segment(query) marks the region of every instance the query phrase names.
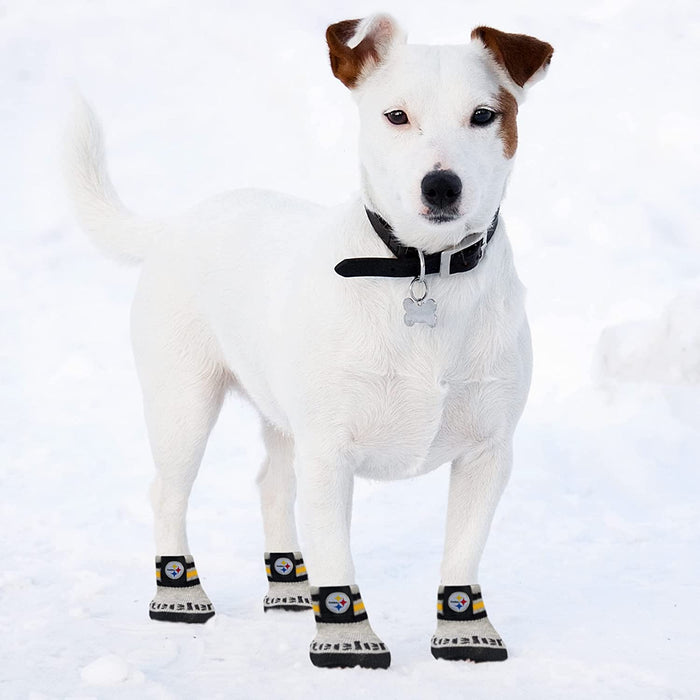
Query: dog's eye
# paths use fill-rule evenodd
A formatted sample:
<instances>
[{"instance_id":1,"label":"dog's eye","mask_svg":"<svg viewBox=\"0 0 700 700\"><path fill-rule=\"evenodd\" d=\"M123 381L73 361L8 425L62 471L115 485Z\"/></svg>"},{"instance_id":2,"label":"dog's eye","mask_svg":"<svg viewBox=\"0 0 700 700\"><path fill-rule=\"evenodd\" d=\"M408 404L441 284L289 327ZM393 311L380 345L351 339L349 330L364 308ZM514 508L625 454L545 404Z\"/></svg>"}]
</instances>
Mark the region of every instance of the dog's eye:
<instances>
[{"instance_id":1,"label":"dog's eye","mask_svg":"<svg viewBox=\"0 0 700 700\"><path fill-rule=\"evenodd\" d=\"M475 110L470 120L472 125L479 126L484 126L489 124L497 117L497 113L489 109L485 108L480 108Z\"/></svg>"},{"instance_id":2,"label":"dog's eye","mask_svg":"<svg viewBox=\"0 0 700 700\"><path fill-rule=\"evenodd\" d=\"M403 125L408 123L408 118L405 112L401 110L393 110L385 113L384 115L391 124L398 125Z\"/></svg>"}]
</instances>

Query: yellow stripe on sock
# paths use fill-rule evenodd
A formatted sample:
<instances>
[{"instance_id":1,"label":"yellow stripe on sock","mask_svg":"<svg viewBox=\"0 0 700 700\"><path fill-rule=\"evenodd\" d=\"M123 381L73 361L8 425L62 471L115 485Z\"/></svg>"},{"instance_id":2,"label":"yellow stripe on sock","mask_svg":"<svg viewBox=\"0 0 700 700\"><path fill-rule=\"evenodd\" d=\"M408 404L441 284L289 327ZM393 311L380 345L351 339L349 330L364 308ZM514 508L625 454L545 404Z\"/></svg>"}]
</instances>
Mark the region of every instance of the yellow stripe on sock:
<instances>
[{"instance_id":1,"label":"yellow stripe on sock","mask_svg":"<svg viewBox=\"0 0 700 700\"><path fill-rule=\"evenodd\" d=\"M315 614L320 614L320 609L319 605L312 605L312 609Z\"/></svg>"},{"instance_id":2,"label":"yellow stripe on sock","mask_svg":"<svg viewBox=\"0 0 700 700\"><path fill-rule=\"evenodd\" d=\"M192 569L187 571L186 576L188 580L192 579L197 577L197 571L196 569Z\"/></svg>"},{"instance_id":3,"label":"yellow stripe on sock","mask_svg":"<svg viewBox=\"0 0 700 700\"><path fill-rule=\"evenodd\" d=\"M296 567L296 575L298 575L306 573L306 567L303 565Z\"/></svg>"},{"instance_id":4,"label":"yellow stripe on sock","mask_svg":"<svg viewBox=\"0 0 700 700\"><path fill-rule=\"evenodd\" d=\"M159 580L161 579L161 572L158 568L158 570L156 570L156 579Z\"/></svg>"},{"instance_id":5,"label":"yellow stripe on sock","mask_svg":"<svg viewBox=\"0 0 700 700\"><path fill-rule=\"evenodd\" d=\"M266 573L268 576L271 575L271 570L269 566L266 566Z\"/></svg>"},{"instance_id":6,"label":"yellow stripe on sock","mask_svg":"<svg viewBox=\"0 0 700 700\"><path fill-rule=\"evenodd\" d=\"M473 612L479 612L483 610L484 610L484 604L483 600L479 600L481 601L475 601L473 604Z\"/></svg>"},{"instance_id":7,"label":"yellow stripe on sock","mask_svg":"<svg viewBox=\"0 0 700 700\"><path fill-rule=\"evenodd\" d=\"M437 608L438 612L443 612L443 604L440 602L437 603Z\"/></svg>"},{"instance_id":8,"label":"yellow stripe on sock","mask_svg":"<svg viewBox=\"0 0 700 700\"><path fill-rule=\"evenodd\" d=\"M364 601L360 600L356 602L355 602L353 606L354 613L356 614L364 611L365 607L363 602Z\"/></svg>"}]
</instances>

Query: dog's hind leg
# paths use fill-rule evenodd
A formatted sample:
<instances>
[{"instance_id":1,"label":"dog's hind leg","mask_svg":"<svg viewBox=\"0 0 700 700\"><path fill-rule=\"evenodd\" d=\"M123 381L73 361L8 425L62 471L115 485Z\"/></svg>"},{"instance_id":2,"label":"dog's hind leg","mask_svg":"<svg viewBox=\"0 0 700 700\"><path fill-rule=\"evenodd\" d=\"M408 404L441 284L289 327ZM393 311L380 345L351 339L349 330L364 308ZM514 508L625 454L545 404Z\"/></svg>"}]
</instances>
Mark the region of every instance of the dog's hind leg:
<instances>
[{"instance_id":1,"label":"dog's hind leg","mask_svg":"<svg viewBox=\"0 0 700 700\"><path fill-rule=\"evenodd\" d=\"M507 659L507 650L501 638L488 619L478 580L478 566L489 531L495 510L510 473L512 458L511 440L489 439L475 445L471 452L454 461L451 470L447 518L447 528L440 586L438 592L437 630L431 641L431 651L434 657L451 660L498 661Z\"/></svg>"},{"instance_id":2,"label":"dog's hind leg","mask_svg":"<svg viewBox=\"0 0 700 700\"><path fill-rule=\"evenodd\" d=\"M217 347L203 323L187 310L186 300L178 299L168 289L150 288L142 280L132 313L132 332L135 357L143 392L145 416L156 472L150 493L154 515L156 554L156 594L149 607L150 617L157 620L188 622L204 622L214 614L213 606L202 588L188 543L186 529L186 513L190 492L201 462L210 432L218 416L229 377L218 358Z\"/></svg>"},{"instance_id":3,"label":"dog's hind leg","mask_svg":"<svg viewBox=\"0 0 700 700\"><path fill-rule=\"evenodd\" d=\"M294 442L292 437L281 432L265 421L263 427L263 438L267 451L267 455L258 478L260 492L265 540L265 562L269 588L263 602L264 611L275 610L305 611L311 609L307 572L298 543L294 511L296 492L296 479L294 471Z\"/></svg>"}]
</instances>

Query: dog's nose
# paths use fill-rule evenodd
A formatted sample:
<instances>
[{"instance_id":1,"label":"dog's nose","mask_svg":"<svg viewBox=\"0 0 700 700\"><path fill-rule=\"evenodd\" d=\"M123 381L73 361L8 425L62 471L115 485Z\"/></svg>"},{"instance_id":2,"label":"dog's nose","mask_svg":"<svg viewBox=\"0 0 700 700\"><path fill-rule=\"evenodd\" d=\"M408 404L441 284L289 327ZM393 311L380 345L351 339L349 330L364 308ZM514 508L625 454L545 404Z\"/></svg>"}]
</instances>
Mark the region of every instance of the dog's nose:
<instances>
[{"instance_id":1,"label":"dog's nose","mask_svg":"<svg viewBox=\"0 0 700 700\"><path fill-rule=\"evenodd\" d=\"M453 171L447 170L439 170L430 173L423 178L421 185L421 189L424 202L430 206L438 208L445 208L454 205L460 197L462 190L462 184L461 180Z\"/></svg>"}]
</instances>

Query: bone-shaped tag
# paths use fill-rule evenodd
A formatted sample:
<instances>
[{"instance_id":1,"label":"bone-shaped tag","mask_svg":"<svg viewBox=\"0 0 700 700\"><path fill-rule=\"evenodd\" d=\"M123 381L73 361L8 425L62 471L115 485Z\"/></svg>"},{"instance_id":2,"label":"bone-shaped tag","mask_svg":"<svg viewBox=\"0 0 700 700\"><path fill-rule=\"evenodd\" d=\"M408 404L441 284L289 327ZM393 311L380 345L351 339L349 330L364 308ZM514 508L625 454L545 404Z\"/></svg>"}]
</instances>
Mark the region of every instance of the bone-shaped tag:
<instances>
[{"instance_id":1,"label":"bone-shaped tag","mask_svg":"<svg viewBox=\"0 0 700 700\"><path fill-rule=\"evenodd\" d=\"M415 301L411 298L404 298L403 305L405 311L404 320L405 324L410 327L417 323L424 323L433 328L437 322L437 317L436 313L437 305L434 299L426 299L419 301Z\"/></svg>"}]
</instances>

